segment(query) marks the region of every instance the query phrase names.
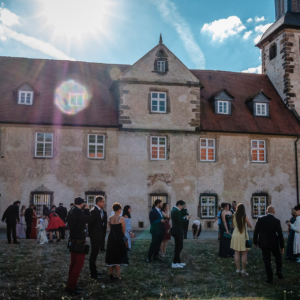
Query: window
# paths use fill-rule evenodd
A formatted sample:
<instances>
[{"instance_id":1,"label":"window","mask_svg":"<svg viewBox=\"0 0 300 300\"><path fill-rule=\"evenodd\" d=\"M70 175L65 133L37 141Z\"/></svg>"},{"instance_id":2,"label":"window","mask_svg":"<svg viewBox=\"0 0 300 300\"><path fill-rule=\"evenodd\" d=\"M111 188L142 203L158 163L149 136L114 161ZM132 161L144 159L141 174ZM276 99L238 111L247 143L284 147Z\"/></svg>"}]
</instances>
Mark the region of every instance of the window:
<instances>
[{"instance_id":1,"label":"window","mask_svg":"<svg viewBox=\"0 0 300 300\"><path fill-rule=\"evenodd\" d=\"M254 219L258 217L266 214L267 202L267 196L253 196L252 199L252 203L253 203L252 207L253 211L252 211Z\"/></svg>"},{"instance_id":2,"label":"window","mask_svg":"<svg viewBox=\"0 0 300 300\"><path fill-rule=\"evenodd\" d=\"M151 112L166 113L166 93L156 92L151 92Z\"/></svg>"},{"instance_id":3,"label":"window","mask_svg":"<svg viewBox=\"0 0 300 300\"><path fill-rule=\"evenodd\" d=\"M269 55L269 59L272 60L277 56L277 46L278 45L274 44L270 46Z\"/></svg>"},{"instance_id":4,"label":"window","mask_svg":"<svg viewBox=\"0 0 300 300\"><path fill-rule=\"evenodd\" d=\"M200 160L203 161L215 161L215 140L213 139L200 139Z\"/></svg>"},{"instance_id":5,"label":"window","mask_svg":"<svg viewBox=\"0 0 300 300\"><path fill-rule=\"evenodd\" d=\"M70 93L69 96L70 106L83 106L84 104L83 98L83 94L79 93Z\"/></svg>"},{"instance_id":6,"label":"window","mask_svg":"<svg viewBox=\"0 0 300 300\"><path fill-rule=\"evenodd\" d=\"M228 101L218 101L218 113L221 114L228 114L228 108L229 106Z\"/></svg>"},{"instance_id":7,"label":"window","mask_svg":"<svg viewBox=\"0 0 300 300\"><path fill-rule=\"evenodd\" d=\"M252 139L251 144L252 162L266 162L266 148L265 141L261 140L253 140Z\"/></svg>"},{"instance_id":8,"label":"window","mask_svg":"<svg viewBox=\"0 0 300 300\"><path fill-rule=\"evenodd\" d=\"M165 61L157 61L157 68L158 72L165 72Z\"/></svg>"},{"instance_id":9,"label":"window","mask_svg":"<svg viewBox=\"0 0 300 300\"><path fill-rule=\"evenodd\" d=\"M166 144L167 140L166 137L151 137L151 160L166 160L166 148L167 150Z\"/></svg>"},{"instance_id":10,"label":"window","mask_svg":"<svg viewBox=\"0 0 300 300\"><path fill-rule=\"evenodd\" d=\"M265 103L256 103L256 116L267 116L267 104Z\"/></svg>"},{"instance_id":11,"label":"window","mask_svg":"<svg viewBox=\"0 0 300 300\"><path fill-rule=\"evenodd\" d=\"M203 194L201 195L200 196L200 218L214 218L216 217L217 205L217 195L211 194L209 195Z\"/></svg>"},{"instance_id":12,"label":"window","mask_svg":"<svg viewBox=\"0 0 300 300\"><path fill-rule=\"evenodd\" d=\"M36 133L36 137L35 154L36 157L52 157L53 155L53 134L51 133Z\"/></svg>"},{"instance_id":13,"label":"window","mask_svg":"<svg viewBox=\"0 0 300 300\"><path fill-rule=\"evenodd\" d=\"M37 216L39 216L43 215L43 205L46 205L50 210L51 208L51 195L49 194L33 194L33 203L36 208Z\"/></svg>"},{"instance_id":14,"label":"window","mask_svg":"<svg viewBox=\"0 0 300 300\"><path fill-rule=\"evenodd\" d=\"M33 103L33 92L31 91L27 92L29 91L19 91L18 102L18 104L28 105L32 105Z\"/></svg>"},{"instance_id":15,"label":"window","mask_svg":"<svg viewBox=\"0 0 300 300\"><path fill-rule=\"evenodd\" d=\"M105 199L105 197L106 196L102 195L98 194L100 195L87 195L87 204L88 204L90 209L92 209L96 204L96 198L100 196L104 197ZM106 202L105 205L104 210L106 210Z\"/></svg>"},{"instance_id":16,"label":"window","mask_svg":"<svg viewBox=\"0 0 300 300\"><path fill-rule=\"evenodd\" d=\"M164 203L168 203L168 195L163 193L164 194L150 194L150 198L149 209L151 210L154 204L155 200L159 199L160 200Z\"/></svg>"},{"instance_id":17,"label":"window","mask_svg":"<svg viewBox=\"0 0 300 300\"><path fill-rule=\"evenodd\" d=\"M105 138L105 136L103 135L88 135L88 158L99 159L104 159Z\"/></svg>"}]
</instances>

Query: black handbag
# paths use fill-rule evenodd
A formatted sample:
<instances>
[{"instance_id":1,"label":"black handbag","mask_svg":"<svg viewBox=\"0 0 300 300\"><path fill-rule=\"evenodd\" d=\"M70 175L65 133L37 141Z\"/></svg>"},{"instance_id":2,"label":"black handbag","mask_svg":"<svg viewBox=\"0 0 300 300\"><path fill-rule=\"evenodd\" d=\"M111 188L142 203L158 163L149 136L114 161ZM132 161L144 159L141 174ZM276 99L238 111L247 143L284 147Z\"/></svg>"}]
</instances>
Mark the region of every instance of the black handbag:
<instances>
[{"instance_id":1,"label":"black handbag","mask_svg":"<svg viewBox=\"0 0 300 300\"><path fill-rule=\"evenodd\" d=\"M249 237L248 241L247 239L246 232L247 232L245 227L245 239L246 239L245 243L245 247L248 248L252 248L253 243L251 239L250 238L250 234Z\"/></svg>"},{"instance_id":2,"label":"black handbag","mask_svg":"<svg viewBox=\"0 0 300 300\"><path fill-rule=\"evenodd\" d=\"M68 245L69 251L73 253L84 254L88 254L89 252L89 245L86 245L84 240L70 240L69 238Z\"/></svg>"}]
</instances>

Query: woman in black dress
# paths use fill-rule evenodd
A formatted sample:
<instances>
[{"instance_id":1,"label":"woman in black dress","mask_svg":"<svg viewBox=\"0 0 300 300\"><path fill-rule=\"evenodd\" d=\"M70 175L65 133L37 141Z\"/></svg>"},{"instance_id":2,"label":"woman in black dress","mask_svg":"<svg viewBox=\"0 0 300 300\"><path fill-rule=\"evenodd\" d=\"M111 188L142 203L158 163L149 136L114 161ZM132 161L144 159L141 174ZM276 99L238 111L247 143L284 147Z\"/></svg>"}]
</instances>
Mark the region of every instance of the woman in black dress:
<instances>
[{"instance_id":1,"label":"woman in black dress","mask_svg":"<svg viewBox=\"0 0 300 300\"><path fill-rule=\"evenodd\" d=\"M222 203L221 207L223 208L221 215L220 235L219 254L220 257L228 258L229 257L234 257L234 250L230 248L231 242L231 236L232 218L232 214L230 210L229 211L230 207L228 203Z\"/></svg>"},{"instance_id":2,"label":"woman in black dress","mask_svg":"<svg viewBox=\"0 0 300 300\"><path fill-rule=\"evenodd\" d=\"M122 210L122 206L118 203L114 203L112 207L115 214L108 219L108 224L110 231L108 238L106 254L106 258L105 262L107 267L109 267L110 279L115 280L113 279L121 280L120 271L120 267L122 264L126 250L126 244L123 239L125 235L126 225L124 218L121 216ZM113 274L114 268L117 277L115 278Z\"/></svg>"}]
</instances>

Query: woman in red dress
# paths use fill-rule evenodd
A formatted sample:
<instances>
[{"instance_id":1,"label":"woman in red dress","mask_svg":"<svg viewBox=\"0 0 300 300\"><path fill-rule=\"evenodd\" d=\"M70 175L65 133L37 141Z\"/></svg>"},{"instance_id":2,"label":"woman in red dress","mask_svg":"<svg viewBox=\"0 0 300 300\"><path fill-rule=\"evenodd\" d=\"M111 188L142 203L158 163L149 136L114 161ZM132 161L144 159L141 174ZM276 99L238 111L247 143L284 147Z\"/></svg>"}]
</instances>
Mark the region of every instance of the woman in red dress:
<instances>
[{"instance_id":1,"label":"woman in red dress","mask_svg":"<svg viewBox=\"0 0 300 300\"><path fill-rule=\"evenodd\" d=\"M49 231L49 235L50 239L49 238L49 243L53 243L53 238L52 240L53 235L53 231L57 232L56 233L57 238L57 242L60 242L59 229L60 227L64 227L66 226L65 224L59 216L55 213L56 207L57 206L53 205L51 211L47 212L49 213L49 216L46 216L47 219L49 223L48 222L48 226L46 230Z\"/></svg>"},{"instance_id":2,"label":"woman in red dress","mask_svg":"<svg viewBox=\"0 0 300 300\"><path fill-rule=\"evenodd\" d=\"M164 218L166 221L164 224L165 230L163 240L160 247L160 256L164 258L166 257L166 253L167 245L168 241L171 240L171 236L168 232L170 228L170 222L169 224L170 216L170 212L169 205L166 203L164 203L161 210Z\"/></svg>"},{"instance_id":3,"label":"woman in red dress","mask_svg":"<svg viewBox=\"0 0 300 300\"><path fill-rule=\"evenodd\" d=\"M30 239L37 239L36 224L37 226L37 218L36 207L33 208L32 224L31 230Z\"/></svg>"}]
</instances>

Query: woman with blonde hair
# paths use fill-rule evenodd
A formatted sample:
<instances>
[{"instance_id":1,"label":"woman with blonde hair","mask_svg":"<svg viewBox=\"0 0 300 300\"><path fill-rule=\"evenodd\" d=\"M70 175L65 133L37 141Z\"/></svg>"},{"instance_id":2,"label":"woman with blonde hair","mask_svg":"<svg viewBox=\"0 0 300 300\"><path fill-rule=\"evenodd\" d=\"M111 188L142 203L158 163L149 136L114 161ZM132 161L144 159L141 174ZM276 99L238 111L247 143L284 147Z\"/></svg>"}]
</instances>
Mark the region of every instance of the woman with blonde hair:
<instances>
[{"instance_id":1,"label":"woman with blonde hair","mask_svg":"<svg viewBox=\"0 0 300 300\"><path fill-rule=\"evenodd\" d=\"M246 272L247 256L247 252L250 248L246 248L246 242L249 238L247 230L247 226L252 229L252 226L246 214L245 207L241 202L237 207L236 212L233 217L233 225L234 229L231 240L231 249L235 250L235 254L236 274L244 276L250 276ZM242 256L242 272L240 269L240 256Z\"/></svg>"}]
</instances>

